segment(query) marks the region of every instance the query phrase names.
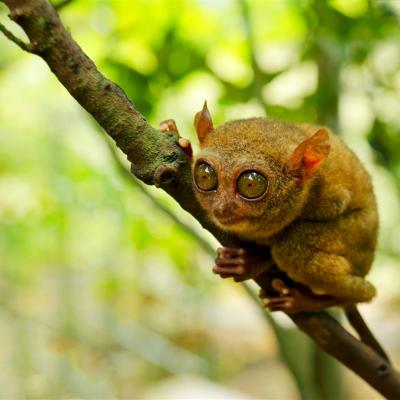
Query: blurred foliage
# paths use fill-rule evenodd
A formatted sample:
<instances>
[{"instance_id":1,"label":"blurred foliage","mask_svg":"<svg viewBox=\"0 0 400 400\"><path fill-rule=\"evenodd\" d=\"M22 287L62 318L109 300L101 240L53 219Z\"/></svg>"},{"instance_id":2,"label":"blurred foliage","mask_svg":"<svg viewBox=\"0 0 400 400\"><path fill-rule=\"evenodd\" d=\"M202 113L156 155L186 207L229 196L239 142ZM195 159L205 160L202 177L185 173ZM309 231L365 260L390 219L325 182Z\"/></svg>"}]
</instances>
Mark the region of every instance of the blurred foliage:
<instances>
[{"instance_id":1,"label":"blurred foliage","mask_svg":"<svg viewBox=\"0 0 400 400\"><path fill-rule=\"evenodd\" d=\"M338 371L325 360L278 314L272 323L279 340L239 286L218 281L210 272L212 259L188 232L169 218L153 202L119 173L100 130L58 83L43 62L0 37L0 337L0 398L63 397L96 398L144 398L148 389L165 378L187 374L198 375L255 398L340 398ZM335 129L363 160L373 176L381 215L380 247L371 277L381 293L376 302L367 308L373 326L395 359L399 360L400 343L393 333L399 330L400 228L400 132L400 6L398 1L246 0L168 0L103 1L76 0L62 10L62 19L82 48L93 58L101 70L124 89L138 108L154 125L165 118L175 118L183 136L193 139L192 118L206 98L216 124L236 117L265 116L325 124ZM214 240L162 193L150 188L151 195L215 246ZM4 5L0 7L0 21L21 37L24 33L7 19ZM359 384L346 386L347 398L361 398L364 388ZM295 381L277 360L278 345Z\"/></svg>"}]
</instances>

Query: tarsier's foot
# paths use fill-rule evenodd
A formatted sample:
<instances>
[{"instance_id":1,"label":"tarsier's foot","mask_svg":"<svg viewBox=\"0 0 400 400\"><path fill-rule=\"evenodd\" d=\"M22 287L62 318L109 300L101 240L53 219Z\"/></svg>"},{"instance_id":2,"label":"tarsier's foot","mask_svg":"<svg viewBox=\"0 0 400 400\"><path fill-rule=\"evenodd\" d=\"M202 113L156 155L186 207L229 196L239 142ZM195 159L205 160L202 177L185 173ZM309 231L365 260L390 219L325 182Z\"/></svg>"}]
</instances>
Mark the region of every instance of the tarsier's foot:
<instances>
[{"instance_id":1,"label":"tarsier's foot","mask_svg":"<svg viewBox=\"0 0 400 400\"><path fill-rule=\"evenodd\" d=\"M174 132L178 134L179 136L179 132L175 122L172 118L167 120L163 121L159 124L159 130L162 132ZM193 153L191 145L191 143L188 139L179 137L178 142L179 145L186 154L190 157L191 157Z\"/></svg>"},{"instance_id":2,"label":"tarsier's foot","mask_svg":"<svg viewBox=\"0 0 400 400\"><path fill-rule=\"evenodd\" d=\"M243 281L249 279L253 279L270 266L272 262L269 257L261 255L250 250L250 251L243 248L232 248L224 247L217 250L217 256L213 270L214 273L219 275L223 278L232 278L237 282Z\"/></svg>"},{"instance_id":3,"label":"tarsier's foot","mask_svg":"<svg viewBox=\"0 0 400 400\"><path fill-rule=\"evenodd\" d=\"M281 279L274 279L272 282L272 287L279 294L276 296L267 296L262 290L260 294L263 306L271 311L283 311L289 314L304 312L320 311L329 307L336 306L344 306L346 303L342 300L329 295L316 295L308 288L302 285L295 287L288 287Z\"/></svg>"}]
</instances>

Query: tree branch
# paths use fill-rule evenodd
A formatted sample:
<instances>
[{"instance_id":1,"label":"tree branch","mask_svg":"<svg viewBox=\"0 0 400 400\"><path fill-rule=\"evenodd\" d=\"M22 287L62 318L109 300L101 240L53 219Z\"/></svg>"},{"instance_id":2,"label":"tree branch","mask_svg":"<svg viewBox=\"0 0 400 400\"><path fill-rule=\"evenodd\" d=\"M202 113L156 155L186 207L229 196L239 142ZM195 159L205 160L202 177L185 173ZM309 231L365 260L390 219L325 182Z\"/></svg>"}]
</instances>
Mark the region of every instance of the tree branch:
<instances>
[{"instance_id":1,"label":"tree branch","mask_svg":"<svg viewBox=\"0 0 400 400\"><path fill-rule=\"evenodd\" d=\"M131 162L133 173L146 183L155 185L165 190L186 210L190 213L224 245L229 246L244 245L238 238L224 233L209 221L199 205L193 193L190 166L187 157L177 144L177 135L160 132L149 125L119 87L104 77L64 28L53 6L46 0L2 0L9 8L11 12L10 17L22 27L30 39L29 48L43 58L53 72L70 93L96 120L115 141ZM390 399L400 399L400 375L378 354L344 330L337 322L326 313L305 313L290 316L293 321L322 348L356 373L383 395ZM267 281L259 278L258 282L263 288L268 290Z\"/></svg>"}]
</instances>

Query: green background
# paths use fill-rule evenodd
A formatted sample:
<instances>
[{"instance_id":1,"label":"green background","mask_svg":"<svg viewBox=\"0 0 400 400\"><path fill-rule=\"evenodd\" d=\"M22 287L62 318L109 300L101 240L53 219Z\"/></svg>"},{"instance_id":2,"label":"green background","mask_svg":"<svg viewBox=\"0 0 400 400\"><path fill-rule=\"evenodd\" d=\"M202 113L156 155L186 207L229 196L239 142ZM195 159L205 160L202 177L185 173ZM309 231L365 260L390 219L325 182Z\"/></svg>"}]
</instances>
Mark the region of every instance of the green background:
<instances>
[{"instance_id":1,"label":"green background","mask_svg":"<svg viewBox=\"0 0 400 400\"><path fill-rule=\"evenodd\" d=\"M281 314L266 318L241 286L218 278L211 273L213 258L199 237L215 248L217 244L195 221L158 189L144 188L126 174L121 166L129 167L120 153L114 154L105 135L58 82L41 59L23 52L5 37L0 37L0 398L186 398L195 392L197 398L318 399L354 399L379 398L367 385L319 353ZM166 118L175 118L182 136L190 138L196 147L192 119L206 98L216 125L237 117L268 116L290 120L324 124L334 129L362 160L372 175L381 218L379 249L370 278L380 291L376 301L360 308L372 328L395 361L400 362L400 264L400 133L400 1L395 1L197 0L75 1L60 11L64 24L102 72L117 83L154 126ZM22 39L25 34L7 18L7 8L0 4L0 21ZM166 209L190 227L191 233L165 213Z\"/></svg>"}]
</instances>

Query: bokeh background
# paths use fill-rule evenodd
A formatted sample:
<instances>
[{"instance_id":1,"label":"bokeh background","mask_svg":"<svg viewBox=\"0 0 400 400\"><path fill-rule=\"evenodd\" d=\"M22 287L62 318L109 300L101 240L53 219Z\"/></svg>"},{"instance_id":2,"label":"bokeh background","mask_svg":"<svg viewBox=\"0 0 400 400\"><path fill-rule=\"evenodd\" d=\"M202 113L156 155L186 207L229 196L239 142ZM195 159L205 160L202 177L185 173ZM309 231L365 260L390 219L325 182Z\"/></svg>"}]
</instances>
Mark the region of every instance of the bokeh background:
<instances>
[{"instance_id":1,"label":"bokeh background","mask_svg":"<svg viewBox=\"0 0 400 400\"><path fill-rule=\"evenodd\" d=\"M283 315L265 315L255 303L250 290L212 275L214 241L195 221L159 190L142 186L126 173L127 164L96 124L65 91L41 59L23 52L4 37L0 37L0 398L141 398L296 399L379 399L367 385L316 349ZM106 75L120 85L154 127L163 119L174 117L183 136L193 139L192 117L206 98L216 125L235 117L266 116L323 124L335 129L364 162L373 177L381 218L379 249L370 278L380 292L373 304L362 306L363 314L394 360L400 366L400 202L400 1L335 0L161 0L103 1L75 0L61 11L63 21L77 41ZM0 4L0 21L22 38L24 34L7 18L5 5Z\"/></svg>"}]
</instances>

